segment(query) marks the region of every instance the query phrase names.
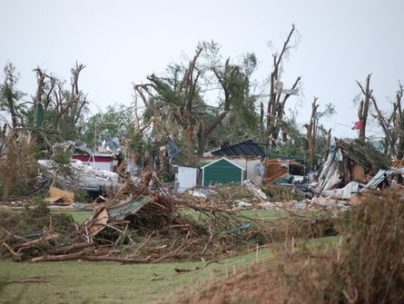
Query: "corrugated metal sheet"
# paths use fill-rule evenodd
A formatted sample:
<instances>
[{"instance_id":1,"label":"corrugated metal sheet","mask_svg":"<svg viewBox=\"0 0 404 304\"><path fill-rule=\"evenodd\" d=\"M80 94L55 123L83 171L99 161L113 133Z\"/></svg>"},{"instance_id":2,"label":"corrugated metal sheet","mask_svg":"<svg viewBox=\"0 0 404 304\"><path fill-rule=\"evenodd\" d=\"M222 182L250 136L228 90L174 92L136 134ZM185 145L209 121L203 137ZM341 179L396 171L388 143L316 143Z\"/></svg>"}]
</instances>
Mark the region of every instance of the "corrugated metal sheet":
<instances>
[{"instance_id":1,"label":"corrugated metal sheet","mask_svg":"<svg viewBox=\"0 0 404 304\"><path fill-rule=\"evenodd\" d=\"M234 145L222 147L222 148L217 150L211 151L212 154L216 156L248 156L261 157L265 157L265 154L258 144L251 140L248 140Z\"/></svg>"},{"instance_id":2,"label":"corrugated metal sheet","mask_svg":"<svg viewBox=\"0 0 404 304\"><path fill-rule=\"evenodd\" d=\"M130 215L134 215L135 214L144 206L149 203L152 199L149 197L140 197L140 198L108 208L108 213L110 218L114 220L119 221L123 220Z\"/></svg>"}]
</instances>

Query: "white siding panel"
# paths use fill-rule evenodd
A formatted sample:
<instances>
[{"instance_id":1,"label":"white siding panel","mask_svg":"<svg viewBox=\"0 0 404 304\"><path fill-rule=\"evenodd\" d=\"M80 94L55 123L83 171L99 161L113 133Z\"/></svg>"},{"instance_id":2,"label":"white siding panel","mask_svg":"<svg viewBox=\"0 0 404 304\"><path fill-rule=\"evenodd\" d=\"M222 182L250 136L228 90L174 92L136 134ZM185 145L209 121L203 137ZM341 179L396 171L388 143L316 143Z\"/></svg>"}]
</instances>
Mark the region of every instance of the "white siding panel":
<instances>
[{"instance_id":1,"label":"white siding panel","mask_svg":"<svg viewBox=\"0 0 404 304\"><path fill-rule=\"evenodd\" d=\"M178 175L177 177L179 185L179 189L178 187L179 192L184 192L184 191L197 185L197 174L198 170L197 168L183 167L179 166L178 169Z\"/></svg>"}]
</instances>

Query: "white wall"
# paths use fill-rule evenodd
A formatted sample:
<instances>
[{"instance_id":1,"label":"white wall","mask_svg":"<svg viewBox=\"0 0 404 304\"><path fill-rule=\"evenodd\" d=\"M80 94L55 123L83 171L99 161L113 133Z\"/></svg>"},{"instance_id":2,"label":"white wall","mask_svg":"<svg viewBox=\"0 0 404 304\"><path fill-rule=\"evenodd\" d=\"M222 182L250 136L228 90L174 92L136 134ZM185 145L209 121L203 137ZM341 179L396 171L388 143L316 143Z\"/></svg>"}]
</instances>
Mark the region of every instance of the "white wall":
<instances>
[{"instance_id":1,"label":"white wall","mask_svg":"<svg viewBox=\"0 0 404 304\"><path fill-rule=\"evenodd\" d=\"M257 185L261 185L263 176L260 176L256 169L256 166L260 164L262 160L258 159L233 158L231 161L237 164L245 169L246 173L246 179L248 179L252 182Z\"/></svg>"},{"instance_id":2,"label":"white wall","mask_svg":"<svg viewBox=\"0 0 404 304\"><path fill-rule=\"evenodd\" d=\"M196 168L184 167L178 166L178 171L177 180L179 184L178 187L178 191L180 192L184 192L184 191L197 185L197 175L198 169Z\"/></svg>"},{"instance_id":3,"label":"white wall","mask_svg":"<svg viewBox=\"0 0 404 304\"><path fill-rule=\"evenodd\" d=\"M82 161L83 164L89 166L90 166L96 169L105 170L111 171L112 169L112 161L110 162L95 162L91 161L85 162L87 161Z\"/></svg>"}]
</instances>

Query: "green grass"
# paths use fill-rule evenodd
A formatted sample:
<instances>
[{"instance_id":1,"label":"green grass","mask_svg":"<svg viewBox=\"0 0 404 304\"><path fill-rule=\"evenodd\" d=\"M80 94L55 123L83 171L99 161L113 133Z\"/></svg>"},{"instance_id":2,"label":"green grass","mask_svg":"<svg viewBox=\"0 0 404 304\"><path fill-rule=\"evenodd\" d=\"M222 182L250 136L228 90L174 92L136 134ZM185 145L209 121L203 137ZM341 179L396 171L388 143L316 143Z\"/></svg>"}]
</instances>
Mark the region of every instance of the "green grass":
<instances>
[{"instance_id":1,"label":"green grass","mask_svg":"<svg viewBox=\"0 0 404 304\"><path fill-rule=\"evenodd\" d=\"M228 273L236 272L246 268L257 261L256 251L248 254L222 260L217 263L213 263L205 267L205 262L164 263L158 264L139 264L123 265L118 263L73 261L46 263L17 263L6 261L0 261L0 303L149 303L155 301L163 302L175 294L176 290L194 286L196 282L212 281ZM283 211L263 210L241 210L241 214L253 219L270 220L281 218L287 214ZM54 212L69 213L80 224L90 216L92 212L59 210ZM261 249L258 255L258 261L264 261L271 256L271 251L267 249ZM318 244L325 243L335 247L337 241L336 237L324 240L318 240L312 241ZM18 281L31 278L45 279L49 282L27 283L18 283ZM199 270L177 274L175 268L195 270L198 266ZM5 286L1 291L1 282L11 282Z\"/></svg>"},{"instance_id":2,"label":"green grass","mask_svg":"<svg viewBox=\"0 0 404 304\"><path fill-rule=\"evenodd\" d=\"M237 211L242 215L248 217L252 219L267 221L268 220L269 221L287 216L287 212L282 210L265 210L249 209L245 209L247 210L243 210Z\"/></svg>"},{"instance_id":3,"label":"green grass","mask_svg":"<svg viewBox=\"0 0 404 304\"><path fill-rule=\"evenodd\" d=\"M18 303L149 303L156 300L163 301L174 294L175 290L180 287L197 281L214 279L238 269L255 263L257 258L256 252L223 260L218 263L213 263L205 267L203 262L172 263L156 264L140 264L124 265L116 263L102 262L95 263L74 261L49 263L16 263L5 261L0 261L0 280L4 282L20 280L31 278L44 278L50 282L44 283L11 283L6 285L0 296L0 303L17 303L16 295L22 294ZM261 249L258 255L259 260L269 256L269 249ZM177 274L175 268L194 270L197 266L199 270L187 273Z\"/></svg>"},{"instance_id":4,"label":"green grass","mask_svg":"<svg viewBox=\"0 0 404 304\"><path fill-rule=\"evenodd\" d=\"M92 215L92 211L85 211L67 210L52 210L53 213L62 213L66 214L71 215L76 222L76 223L80 224L82 223Z\"/></svg>"}]
</instances>

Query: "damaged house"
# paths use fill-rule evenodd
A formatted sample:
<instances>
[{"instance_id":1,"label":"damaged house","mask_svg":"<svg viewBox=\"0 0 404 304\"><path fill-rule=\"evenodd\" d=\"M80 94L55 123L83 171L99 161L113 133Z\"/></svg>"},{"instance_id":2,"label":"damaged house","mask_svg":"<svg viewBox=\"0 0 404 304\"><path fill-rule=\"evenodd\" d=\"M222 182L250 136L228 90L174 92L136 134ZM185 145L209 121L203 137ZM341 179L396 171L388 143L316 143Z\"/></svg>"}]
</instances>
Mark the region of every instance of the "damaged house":
<instances>
[{"instance_id":1,"label":"damaged house","mask_svg":"<svg viewBox=\"0 0 404 304\"><path fill-rule=\"evenodd\" d=\"M371 145L361 143L357 140L347 139L341 139L339 140L334 138L331 142L327 159L319 176L317 185L313 185L312 190L316 193L321 193L325 190L330 190L338 188L342 188L352 181L359 183L366 184L380 169L384 169L388 167L388 160L386 156Z\"/></svg>"}]
</instances>

